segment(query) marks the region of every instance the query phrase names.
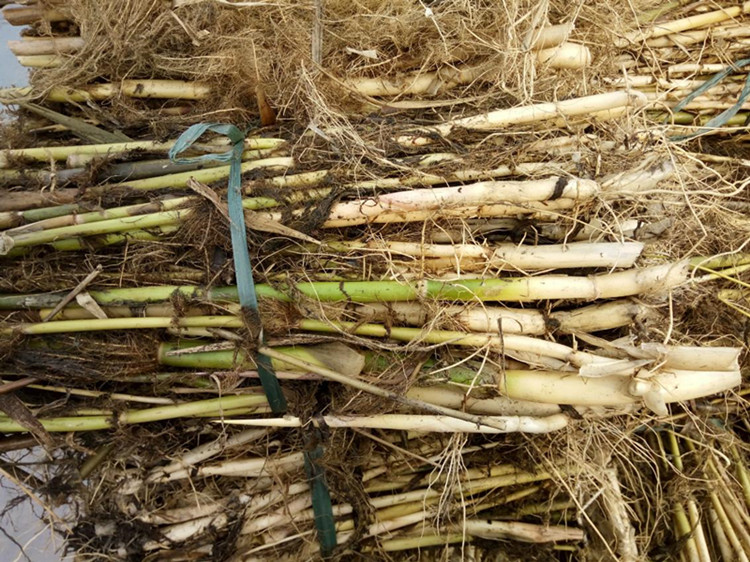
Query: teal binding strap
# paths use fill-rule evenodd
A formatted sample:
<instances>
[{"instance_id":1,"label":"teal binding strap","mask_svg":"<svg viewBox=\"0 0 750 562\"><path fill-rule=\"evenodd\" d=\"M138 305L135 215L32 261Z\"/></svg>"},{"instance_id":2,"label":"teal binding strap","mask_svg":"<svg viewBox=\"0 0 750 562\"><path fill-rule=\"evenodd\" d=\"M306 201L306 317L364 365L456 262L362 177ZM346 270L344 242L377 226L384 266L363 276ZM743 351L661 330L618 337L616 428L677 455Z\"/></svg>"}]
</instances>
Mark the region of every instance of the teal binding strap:
<instances>
[{"instance_id":1,"label":"teal binding strap","mask_svg":"<svg viewBox=\"0 0 750 562\"><path fill-rule=\"evenodd\" d=\"M258 303L253 278L247 240L241 190L241 159L244 148L244 134L232 124L204 123L191 126L179 137L169 152L169 156L172 161L179 164L186 164L213 161L230 162L230 173L228 187L228 208L233 256L239 301L242 309L259 321ZM276 414L286 413L287 405L278 380L272 368L270 359L259 354L255 356L260 380L272 411ZM231 149L223 153L212 153L190 158L177 157L195 143L206 131L211 131L227 136L231 143ZM259 339L263 342L262 331Z\"/></svg>"},{"instance_id":2,"label":"teal binding strap","mask_svg":"<svg viewBox=\"0 0 750 562\"><path fill-rule=\"evenodd\" d=\"M750 72L746 78L744 86L736 103L732 106L710 120L698 131L693 134L670 137L671 141L676 142L688 140L709 131L714 128L723 126L726 123L739 112L742 106L750 96ZM672 110L675 113L680 111L685 107L694 99L719 83L728 75L745 66L750 64L750 57L737 61L712 77L699 87L690 93L685 99L675 106Z\"/></svg>"},{"instance_id":3,"label":"teal binding strap","mask_svg":"<svg viewBox=\"0 0 750 562\"><path fill-rule=\"evenodd\" d=\"M211 161L230 162L230 172L228 190L228 206L233 255L239 300L242 309L254 316L254 320L259 320L258 305L248 249L241 193L241 157L244 146L244 134L233 125L221 124L198 124L190 127L181 135L169 153L170 159L176 163L190 163ZM317 445L310 451L303 452L305 469L311 490L314 515L322 556L327 557L331 555L337 543L336 532L331 499L325 477L325 469L317 462L323 455L322 445ZM272 411L276 414L284 414L287 406L269 357L257 353L255 357L260 380ZM178 158L179 154L186 150L202 136L207 130L228 136L231 142L232 150L219 154L208 154L193 158ZM316 442L321 440L319 429L315 429ZM261 331L261 344L263 339Z\"/></svg>"},{"instance_id":4,"label":"teal binding strap","mask_svg":"<svg viewBox=\"0 0 750 562\"><path fill-rule=\"evenodd\" d=\"M324 558L330 557L337 545L337 538L330 494L325 477L325 470L316 462L323 456L323 448L320 444L310 451L303 451L305 470L311 490L314 519L322 556ZM313 430L318 433L315 437L319 438L319 430Z\"/></svg>"}]
</instances>

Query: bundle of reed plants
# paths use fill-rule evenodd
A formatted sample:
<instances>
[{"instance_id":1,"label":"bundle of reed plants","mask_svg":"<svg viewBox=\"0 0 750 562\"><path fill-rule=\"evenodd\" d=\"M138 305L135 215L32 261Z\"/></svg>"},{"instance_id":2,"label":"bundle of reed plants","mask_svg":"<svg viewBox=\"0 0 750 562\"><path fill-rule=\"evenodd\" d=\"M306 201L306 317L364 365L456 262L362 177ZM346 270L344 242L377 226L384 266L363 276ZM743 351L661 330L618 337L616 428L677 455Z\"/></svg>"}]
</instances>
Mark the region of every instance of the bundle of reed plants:
<instances>
[{"instance_id":1,"label":"bundle of reed plants","mask_svg":"<svg viewBox=\"0 0 750 562\"><path fill-rule=\"evenodd\" d=\"M655 11L593 1L570 15L568 5L508 2L495 11L453 0L425 5L398 1L378 10L331 1L312 10L286 2L250 6L229 2L122 3L116 27L109 4L54 1L3 10L10 23L31 26L11 50L34 71L29 89L0 92L0 100L23 108L0 155L0 452L40 444L67 462L50 462L49 474L81 491L72 502L87 500L65 538L80 556L146 559L299 560L339 556L467 558L497 551L512 559L516 542L533 543L533 557L637 560L677 557L691 562L748 558L742 338L734 312L746 315L743 274L748 269L745 161L737 148L747 111L743 54L749 7L670 2ZM208 119L250 124L241 163L243 205L258 313L240 307L227 208L227 162L175 163L166 159L184 125ZM21 464L3 459L1 473L52 502L61 495ZM273 409L257 381L270 364L280 382L288 410ZM227 153L227 141L206 137L187 156Z\"/></svg>"}]
</instances>

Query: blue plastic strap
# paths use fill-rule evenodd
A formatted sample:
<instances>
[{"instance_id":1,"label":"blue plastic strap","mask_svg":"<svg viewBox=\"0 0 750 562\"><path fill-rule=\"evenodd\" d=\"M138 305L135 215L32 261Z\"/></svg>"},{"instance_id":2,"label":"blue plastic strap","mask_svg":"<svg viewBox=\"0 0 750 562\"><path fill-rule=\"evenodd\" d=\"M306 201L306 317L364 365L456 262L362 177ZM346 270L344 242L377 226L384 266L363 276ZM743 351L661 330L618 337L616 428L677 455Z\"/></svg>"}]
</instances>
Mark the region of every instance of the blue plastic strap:
<instances>
[{"instance_id":1,"label":"blue plastic strap","mask_svg":"<svg viewBox=\"0 0 750 562\"><path fill-rule=\"evenodd\" d=\"M738 113L750 95L750 74L748 74L744 86L736 103L732 106L710 120L698 131L693 134L670 137L670 140L674 142L688 140L704 133L714 128L720 127L725 124ZM675 113L680 111L690 103L695 98L715 86L727 76L740 68L750 64L750 58L745 58L734 63L712 77L699 87L686 96L686 98L671 110Z\"/></svg>"},{"instance_id":2,"label":"blue plastic strap","mask_svg":"<svg viewBox=\"0 0 750 562\"><path fill-rule=\"evenodd\" d=\"M240 306L258 316L258 305L248 247L241 190L241 164L244 147L244 135L235 125L215 123L203 123L191 126L179 137L169 152L170 160L178 164L188 164L214 161L230 163L230 171L227 196L233 257ZM286 412L287 405L278 380L272 367L270 359L259 354L256 358L260 380L272 411L276 414L282 414ZM211 131L227 136L231 143L231 149L223 153L212 153L190 158L177 157L195 143L206 131Z\"/></svg>"}]
</instances>

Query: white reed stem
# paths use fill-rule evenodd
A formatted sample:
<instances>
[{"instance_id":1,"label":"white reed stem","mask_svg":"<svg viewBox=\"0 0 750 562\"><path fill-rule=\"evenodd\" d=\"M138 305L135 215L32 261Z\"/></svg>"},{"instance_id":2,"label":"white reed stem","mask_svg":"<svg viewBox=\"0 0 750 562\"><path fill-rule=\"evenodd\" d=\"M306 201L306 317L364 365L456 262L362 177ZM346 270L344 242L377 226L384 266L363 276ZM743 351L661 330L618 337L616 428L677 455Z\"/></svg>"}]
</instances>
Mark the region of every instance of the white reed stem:
<instances>
[{"instance_id":1,"label":"white reed stem","mask_svg":"<svg viewBox=\"0 0 750 562\"><path fill-rule=\"evenodd\" d=\"M644 245L639 242L613 243L578 243L537 246L510 244L479 245L475 244L434 244L392 241L375 241L366 243L354 242L337 242L334 247L343 249L383 251L392 254L422 258L451 258L458 263L464 260L479 260L487 266L496 267L508 266L522 270L535 270L598 267L631 267L640 255Z\"/></svg>"},{"instance_id":2,"label":"white reed stem","mask_svg":"<svg viewBox=\"0 0 750 562\"><path fill-rule=\"evenodd\" d=\"M491 416L483 419L493 422L493 426L479 426L475 423L446 416L434 415L382 414L369 416L351 416L331 415L323 416L324 425L333 428L356 428L385 429L424 432L453 433L478 433L493 434L519 432L530 433L545 433L558 430L567 425L568 417L562 414L555 414L542 419L523 416ZM282 418L239 419L225 420L221 423L259 427L302 427L305 422L300 418L293 416L286 416ZM505 426L504 431L497 426Z\"/></svg>"}]
</instances>

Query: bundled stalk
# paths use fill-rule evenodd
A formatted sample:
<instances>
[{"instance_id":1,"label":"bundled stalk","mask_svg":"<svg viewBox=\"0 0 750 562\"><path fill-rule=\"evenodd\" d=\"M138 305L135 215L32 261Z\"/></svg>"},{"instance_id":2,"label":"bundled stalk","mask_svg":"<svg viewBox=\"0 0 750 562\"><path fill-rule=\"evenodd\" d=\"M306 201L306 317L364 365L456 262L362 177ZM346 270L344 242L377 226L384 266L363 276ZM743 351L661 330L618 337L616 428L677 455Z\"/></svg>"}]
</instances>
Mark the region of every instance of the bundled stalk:
<instances>
[{"instance_id":1,"label":"bundled stalk","mask_svg":"<svg viewBox=\"0 0 750 562\"><path fill-rule=\"evenodd\" d=\"M583 539L582 531L562 517L552 529L525 520L507 521L506 516L489 519L478 515L489 510L514 512L521 501L537 501L546 494L545 484L554 476L542 468L524 470L496 463L474 468L473 458L482 447L464 447L466 470L454 480L448 480L439 468L447 459L442 458L441 447L431 440L411 440L409 450L419 450L416 459L402 455L391 434L385 433L387 438L371 442L379 449L362 467L364 475L358 502L334 501L332 508L338 545L354 540L364 551L381 550L394 551L454 542L458 528L450 523L427 528L426 523L441 514L450 518L453 512L470 506L477 518L466 521L465 540L471 541L474 537L493 540L508 539L529 542L577 542ZM231 447L254 443L264 437L265 431L251 430L234 435L224 447L215 441L188 452L175 462L155 468L146 480L130 481L116 492L125 500L145 487L153 488L188 477L187 467L191 467L195 486L201 486L206 477L219 474L241 475L250 482L241 496L217 497L208 490L200 505L192 505L192 500L178 507L167 507L151 513L139 512L135 516L159 535L142 545L144 549L166 551L180 544L203 544L209 531L222 532L236 522L241 522L237 556L262 555L265 549L281 542L290 542L292 550L309 532L315 518L309 486L303 483L292 483L302 462L302 457L283 453L270 460L261 457L222 461L217 458ZM283 491L268 484L270 475L289 481ZM314 556L318 547L306 541L306 556ZM564 479L571 469L561 465L557 477ZM232 509L238 502L242 508L238 518Z\"/></svg>"},{"instance_id":2,"label":"bundled stalk","mask_svg":"<svg viewBox=\"0 0 750 562\"><path fill-rule=\"evenodd\" d=\"M361 95L376 97L390 97L426 94L435 95L458 86L482 81L484 76L491 76L490 69L484 64L442 68L432 72L416 72L396 79L366 78L348 79L345 84ZM535 55L537 62L552 68L565 69L583 69L591 64L591 53L585 45L567 42L536 51Z\"/></svg>"},{"instance_id":3,"label":"bundled stalk","mask_svg":"<svg viewBox=\"0 0 750 562\"><path fill-rule=\"evenodd\" d=\"M458 271L475 269L500 268L512 268L522 271L594 267L625 268L633 266L643 247L640 243L613 244L605 243L594 244L584 243L530 247L512 244L499 244L491 246L482 246L475 244L458 244L442 245L389 241L364 243L352 242L331 242L326 244L327 248L353 254L362 253L366 255L387 254L390 262L397 264L406 257L406 263L415 263L428 270L432 270L452 265Z\"/></svg>"},{"instance_id":4,"label":"bundled stalk","mask_svg":"<svg viewBox=\"0 0 750 562\"><path fill-rule=\"evenodd\" d=\"M265 397L257 394L235 396L196 402L123 412L118 415L114 419L106 415L83 416L52 418L37 418L43 429L48 432L64 432L91 431L116 428L120 424L146 423L183 417L224 415L234 413L244 414L266 403ZM24 432L30 430L23 424L4 416L0 416L0 432L7 433Z\"/></svg>"},{"instance_id":5,"label":"bundled stalk","mask_svg":"<svg viewBox=\"0 0 750 562\"><path fill-rule=\"evenodd\" d=\"M98 84L76 89L59 87L53 88L44 94L44 100L50 102L59 102L74 103L103 100L118 96L124 96L136 98L155 99L198 100L208 97L211 93L209 86L200 82L194 82L170 80L124 80L119 83ZM38 96L30 86L25 88L8 88L0 90L0 102L7 104L24 99L34 98Z\"/></svg>"},{"instance_id":6,"label":"bundled stalk","mask_svg":"<svg viewBox=\"0 0 750 562\"><path fill-rule=\"evenodd\" d=\"M643 401L647 407L662 414L668 412L665 404L713 394L737 386L741 378L738 366L736 349L716 349L715 358L703 367L689 360L692 351L678 348L664 351L658 358L661 367L648 369L648 365L657 359L636 361L631 357L612 359L521 336L509 336L502 340L489 336L468 336L455 332L432 331L426 334L413 329L393 328L389 331L375 325L364 325L353 330L355 334L388 336L401 341L421 340L430 343L447 343L460 346L483 346L501 350L510 357L535 366L557 366L560 371L514 370L506 369L494 373L494 381L501 395L514 400L553 404L579 404L585 406L622 406ZM171 366L202 368L232 368L234 359L232 352L186 352L167 345L160 348L159 361ZM290 369L287 364L317 373L315 364L287 357L283 352L276 358L286 362L279 365L283 369ZM302 321L302 327L314 330L313 321ZM692 352L706 353L696 347ZM482 376L480 367L475 378ZM569 364L578 368L571 371Z\"/></svg>"},{"instance_id":7,"label":"bundled stalk","mask_svg":"<svg viewBox=\"0 0 750 562\"><path fill-rule=\"evenodd\" d=\"M570 310L555 311L546 315L540 310L483 306L440 305L431 307L425 303L407 302L396 302L387 304L371 303L357 306L352 310L354 317L362 320L419 326L436 325L457 326L469 332L501 332L505 334L541 335L552 332L569 333L590 333L628 326L634 322L647 320L648 309L635 301L623 299L606 303L601 303ZM174 317L180 314L187 317L205 316L207 311L198 307L178 310L170 304L141 305L137 311L127 306L105 306L101 308L107 318L150 317ZM69 306L53 314L53 308L43 308L39 310L39 317L54 320L75 320L97 318L91 310ZM228 312L238 312L236 305L224 304L223 309Z\"/></svg>"},{"instance_id":8,"label":"bundled stalk","mask_svg":"<svg viewBox=\"0 0 750 562\"><path fill-rule=\"evenodd\" d=\"M366 303L412 301L422 299L437 299L447 301L479 301L526 302L549 299L563 299L592 300L623 297L638 294L656 293L679 286L687 282L690 271L689 262L684 262L589 276L541 275L533 277L517 277L481 279L469 278L451 281L429 280L414 282L382 281L310 282L267 284L258 284L256 288L259 298L273 299L282 302L294 302L301 296L308 297L320 302L343 302ZM237 302L237 287L220 287L209 289L193 286L154 286L140 289L105 289L88 292L99 305L125 305L157 303L177 297L208 302ZM54 306L62 300L63 295L52 293L33 295L0 295L0 309L36 309Z\"/></svg>"},{"instance_id":9,"label":"bundled stalk","mask_svg":"<svg viewBox=\"0 0 750 562\"><path fill-rule=\"evenodd\" d=\"M166 154L174 145L174 141L159 142L151 140L118 143L36 147L23 149L7 149L0 152L0 167L7 168L14 160L29 161L47 163L51 160L64 161L72 157L79 156L126 157L131 154L136 154L140 151L151 153ZM249 138L244 141L244 148L249 151L256 150L277 149L285 143L284 139L264 138ZM225 152L228 148L227 143L218 139L212 142L202 144L195 148L207 152Z\"/></svg>"},{"instance_id":10,"label":"bundled stalk","mask_svg":"<svg viewBox=\"0 0 750 562\"><path fill-rule=\"evenodd\" d=\"M646 96L639 92L617 91L564 101L535 104L509 109L501 109L487 113L458 118L428 130L424 136L402 136L395 139L397 143L406 146L422 146L432 144L434 135L448 137L456 131L464 130L477 131L488 131L501 130L513 125L525 125L559 119L566 119L583 116L599 119L606 119L619 116L629 108L638 108L646 105Z\"/></svg>"},{"instance_id":11,"label":"bundled stalk","mask_svg":"<svg viewBox=\"0 0 750 562\"><path fill-rule=\"evenodd\" d=\"M746 495L744 491L745 481L738 487L736 477L742 478L745 470L743 461L736 453L736 449L723 443L720 434L714 437L678 435L676 428L654 433L651 441L660 458L664 470L672 471L677 475L670 488L664 491L670 495L674 542L679 543L682 556L691 561L719 559L748 560L750 549L748 534L750 520ZM690 484L687 474L697 474L711 484L709 491L699 489ZM698 456L696 445L705 448L705 452Z\"/></svg>"},{"instance_id":12,"label":"bundled stalk","mask_svg":"<svg viewBox=\"0 0 750 562\"><path fill-rule=\"evenodd\" d=\"M750 5L746 2L741 5L723 6L716 9L674 17L668 12L657 21L621 35L615 43L620 49L643 48L649 53L637 63L630 55L623 55L620 64L627 69L627 75L608 81L613 84L618 83L639 89L648 97L650 108L663 110L652 114L653 119L672 125L673 134L685 136L730 133L736 128L744 125L746 120L747 98L743 78L736 79L731 71L734 64L743 64L745 39L750 33L747 23ZM733 43L729 49L716 50L712 47L706 48L706 41L720 41L724 38ZM709 122L714 128L704 128Z\"/></svg>"},{"instance_id":13,"label":"bundled stalk","mask_svg":"<svg viewBox=\"0 0 750 562\"><path fill-rule=\"evenodd\" d=\"M41 6L37 4L32 4L27 6L6 6L3 10L3 15L5 19L10 25L19 26L32 24L41 21L52 23L54 22L67 21L70 17L61 10L51 9L53 10L46 10Z\"/></svg>"},{"instance_id":14,"label":"bundled stalk","mask_svg":"<svg viewBox=\"0 0 750 562\"><path fill-rule=\"evenodd\" d=\"M12 53L18 56L39 55L50 55L62 53L72 53L81 49L84 45L84 40L80 37L64 37L66 38L32 39L27 38L20 40L8 42L8 47Z\"/></svg>"},{"instance_id":15,"label":"bundled stalk","mask_svg":"<svg viewBox=\"0 0 750 562\"><path fill-rule=\"evenodd\" d=\"M740 146L750 102L744 77L750 4L709 6L676 1L647 12L624 4L584 3L573 14L562 4L505 3L500 11L455 2L390 4L377 8L328 2L324 9L304 10L285 1L256 7L224 2L123 3L116 10L105 4L52 1L4 10L8 22L33 26L11 50L34 71L30 88L0 92L3 103L30 99L61 104L22 130L0 153L0 252L8 294L0 294L0 452L32 444L23 433L52 449L66 444L65 462L44 469L63 481L98 486L66 538L79 556L143 559L299 560L348 555L459 558L511 557L508 541L525 541L527 558L659 559L654 547L663 538L687 562L750 559L750 487L743 441L746 431L737 319L721 313L716 299L745 315L744 292L715 284L746 284L744 177ZM242 192L258 311L237 293L247 278L230 258L226 162L183 165L164 160L185 124L208 119L258 125L265 137L245 140ZM270 369L278 376L288 406L284 415L257 383ZM23 464L1 460L0 471L39 490L49 490ZM196 143L186 157L229 152L228 141ZM80 146L70 133L86 138L135 140Z\"/></svg>"},{"instance_id":16,"label":"bundled stalk","mask_svg":"<svg viewBox=\"0 0 750 562\"><path fill-rule=\"evenodd\" d=\"M598 189L597 183L586 180L569 180L562 178L551 178L546 180L519 182L502 181L484 182L458 187L450 187L389 193L374 198L337 203L332 208L322 228L335 228L373 223L410 222L423 220L430 217L455 216L468 218L477 216L542 215L556 209L568 209L594 197ZM98 220L92 225L51 229L40 232L10 235L3 233L3 254L15 247L29 246L81 235L99 235L157 226L173 226L185 220L190 211L170 211L140 215L135 219ZM229 175L228 165L195 172L183 172L162 177L128 182L128 188L139 190L148 190L187 185L189 180L216 181ZM243 171L270 166L290 166L290 158L273 158L243 163ZM243 205L248 211L278 206L280 202L268 197L256 197L244 201ZM269 215L272 220L279 220L281 216ZM95 213L92 218L107 217ZM320 195L324 195L331 190L323 190Z\"/></svg>"}]
</instances>

